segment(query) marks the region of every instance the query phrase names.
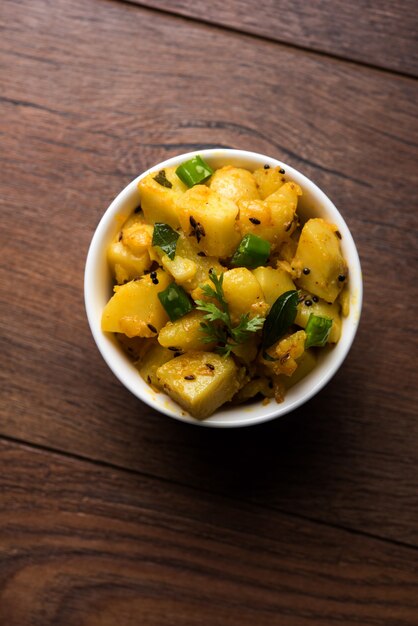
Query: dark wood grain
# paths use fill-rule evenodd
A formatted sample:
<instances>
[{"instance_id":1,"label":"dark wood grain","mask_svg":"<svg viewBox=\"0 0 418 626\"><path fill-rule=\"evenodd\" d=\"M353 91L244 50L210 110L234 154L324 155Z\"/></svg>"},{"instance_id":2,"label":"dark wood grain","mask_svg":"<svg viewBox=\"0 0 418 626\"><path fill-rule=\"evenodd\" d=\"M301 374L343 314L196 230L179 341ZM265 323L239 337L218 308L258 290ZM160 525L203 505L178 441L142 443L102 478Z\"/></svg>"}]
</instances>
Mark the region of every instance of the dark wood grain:
<instances>
[{"instance_id":1,"label":"dark wood grain","mask_svg":"<svg viewBox=\"0 0 418 626\"><path fill-rule=\"evenodd\" d=\"M0 519L0 622L9 626L138 626L180 626L247 626L276 624L282 626L374 625L409 626L416 624L418 575L416 551L270 512L232 504L227 500L125 472L115 471L83 462L0 442L0 468L3 486Z\"/></svg>"},{"instance_id":2,"label":"dark wood grain","mask_svg":"<svg viewBox=\"0 0 418 626\"><path fill-rule=\"evenodd\" d=\"M0 177L2 218L0 275L2 316L1 339L0 433L4 435L67 451L246 502L417 546L418 478L416 468L418 425L416 418L416 211L417 85L414 81L120 3L74 0L5 2L0 7L1 155ZM104 209L123 186L142 170L170 155L208 145L232 146L271 154L301 169L330 195L347 219L359 247L365 279L365 308L358 338L340 373L316 399L284 419L256 429L218 433L186 426L154 413L132 397L114 378L100 358L86 324L82 292L84 262L91 235Z\"/></svg>"},{"instance_id":3,"label":"dark wood grain","mask_svg":"<svg viewBox=\"0 0 418 626\"><path fill-rule=\"evenodd\" d=\"M269 0L258 2L251 0L213 0L209 2L195 2L191 0L178 0L174 3L167 0L129 0L130 2L189 17L244 32L250 33L294 46L298 46L415 76L418 76L418 48L417 44L418 22L415 0L402 0L395 2L388 0L356 0L352 3L340 0Z\"/></svg>"}]
</instances>

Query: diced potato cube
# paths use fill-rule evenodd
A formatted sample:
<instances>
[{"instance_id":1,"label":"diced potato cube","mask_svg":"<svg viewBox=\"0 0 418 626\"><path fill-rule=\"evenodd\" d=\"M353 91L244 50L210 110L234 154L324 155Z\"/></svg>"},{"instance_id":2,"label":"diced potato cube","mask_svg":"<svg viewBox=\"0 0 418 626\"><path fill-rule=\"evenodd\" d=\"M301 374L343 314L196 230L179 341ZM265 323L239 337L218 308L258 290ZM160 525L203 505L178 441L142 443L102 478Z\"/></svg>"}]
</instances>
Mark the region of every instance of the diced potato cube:
<instances>
[{"instance_id":1,"label":"diced potato cube","mask_svg":"<svg viewBox=\"0 0 418 626\"><path fill-rule=\"evenodd\" d=\"M177 250L179 255L194 262L197 266L197 270L194 278L182 285L186 290L191 291L199 285L207 280L209 274L209 270L213 269L218 274L223 272L224 268L216 257L212 256L205 256L205 253L200 250L194 238L188 237L181 235L178 241Z\"/></svg>"},{"instance_id":2,"label":"diced potato cube","mask_svg":"<svg viewBox=\"0 0 418 626\"><path fill-rule=\"evenodd\" d=\"M238 226L242 236L251 233L260 237L272 243L275 240L276 234L273 230L273 225L271 215L271 210L268 204L263 200L242 200L238 202L239 212Z\"/></svg>"},{"instance_id":3,"label":"diced potato cube","mask_svg":"<svg viewBox=\"0 0 418 626\"><path fill-rule=\"evenodd\" d=\"M196 275L198 267L197 263L191 260L176 254L174 259L170 259L166 254L161 256L161 262L164 268L175 280L179 285L190 284L190 283Z\"/></svg>"},{"instance_id":4,"label":"diced potato cube","mask_svg":"<svg viewBox=\"0 0 418 626\"><path fill-rule=\"evenodd\" d=\"M256 334L252 332L246 341L233 347L232 352L236 357L246 365L250 366L252 362L256 359L260 342L260 337Z\"/></svg>"},{"instance_id":5,"label":"diced potato cube","mask_svg":"<svg viewBox=\"0 0 418 626\"><path fill-rule=\"evenodd\" d=\"M340 305L336 302L329 304L320 298L316 303L308 292L301 292L304 297L304 301L300 302L297 307L297 314L295 320L295 324L305 329L311 313L323 317L331 318L333 322L328 339L328 343L337 343L341 335L341 327L342 325L340 313ZM312 303L310 306L306 306L305 301L307 300Z\"/></svg>"},{"instance_id":6,"label":"diced potato cube","mask_svg":"<svg viewBox=\"0 0 418 626\"><path fill-rule=\"evenodd\" d=\"M152 226L140 223L136 223L128 228L123 227L122 236L122 242L133 254L138 256L148 251L152 244L153 230Z\"/></svg>"},{"instance_id":7,"label":"diced potato cube","mask_svg":"<svg viewBox=\"0 0 418 626\"><path fill-rule=\"evenodd\" d=\"M181 227L186 235L194 237L200 250L209 256L228 257L234 252L241 238L235 224L238 211L238 207L232 200L222 197L216 192L204 185L197 185L190 189L177 200L176 205Z\"/></svg>"},{"instance_id":8,"label":"diced potato cube","mask_svg":"<svg viewBox=\"0 0 418 626\"><path fill-rule=\"evenodd\" d=\"M161 388L160 387L157 377L157 371L160 366L174 358L174 352L171 351L163 347L157 343L154 343L146 352L144 355L136 365L137 368L142 378L149 384L158 389ZM152 339L147 341L152 342Z\"/></svg>"},{"instance_id":9,"label":"diced potato cube","mask_svg":"<svg viewBox=\"0 0 418 626\"><path fill-rule=\"evenodd\" d=\"M168 316L158 298L158 293L163 290L172 282L172 278L162 270L158 270L156 277L159 283L155 285L148 274L142 278L114 288L115 293L103 309L102 322L102 331L123 333L130 337L136 336L147 337L155 337L158 332L168 321Z\"/></svg>"},{"instance_id":10,"label":"diced potato cube","mask_svg":"<svg viewBox=\"0 0 418 626\"><path fill-rule=\"evenodd\" d=\"M187 237L181 233L177 243L176 254L173 261L161 252L158 247L151 248L150 252L152 260L156 261L166 269L166 271L172 275L177 283L190 293L197 288L199 284L203 283L208 280L209 269L214 269L218 275L225 270L216 257L208 256L200 250L194 238Z\"/></svg>"},{"instance_id":11,"label":"diced potato cube","mask_svg":"<svg viewBox=\"0 0 418 626\"><path fill-rule=\"evenodd\" d=\"M138 209L135 213L135 211L128 216L122 223L122 229L128 229L133 226L136 225L141 224L145 224L145 218L142 209Z\"/></svg>"},{"instance_id":12,"label":"diced potato cube","mask_svg":"<svg viewBox=\"0 0 418 626\"><path fill-rule=\"evenodd\" d=\"M315 352L310 349L304 351L302 355L297 360L297 367L293 374L290 377L281 375L280 379L283 383L285 388L287 389L291 387L297 383L313 370L317 362L317 358Z\"/></svg>"},{"instance_id":13,"label":"diced potato cube","mask_svg":"<svg viewBox=\"0 0 418 626\"><path fill-rule=\"evenodd\" d=\"M173 187L169 188L159 183L154 178L160 173L156 171L150 173L138 183L138 188L140 193L141 205L146 221L152 224L159 222L168 224L174 228L180 226L175 205L176 200L187 190L187 186L181 181L175 173L175 167L168 167L164 169L165 176Z\"/></svg>"},{"instance_id":14,"label":"diced potato cube","mask_svg":"<svg viewBox=\"0 0 418 626\"><path fill-rule=\"evenodd\" d=\"M260 198L255 179L252 173L245 169L231 166L226 166L216 170L212 176L209 183L210 188L217 192L221 196L230 199L236 203L242 199L256 199Z\"/></svg>"},{"instance_id":15,"label":"diced potato cube","mask_svg":"<svg viewBox=\"0 0 418 626\"><path fill-rule=\"evenodd\" d=\"M301 191L299 186L292 182L288 182L283 185L275 192L269 196L264 200L241 200L238 204L240 212L238 224L242 235L252 233L270 242L273 249L277 248L284 242L289 240L293 232L297 225L297 221L295 215L299 195L301 195Z\"/></svg>"},{"instance_id":16,"label":"diced potato cube","mask_svg":"<svg viewBox=\"0 0 418 626\"><path fill-rule=\"evenodd\" d=\"M161 345L167 348L175 349L182 352L194 350L210 350L216 345L203 342L205 336L202 330L201 324L204 320L204 313L200 311L194 310L173 322L169 321L159 332L158 340Z\"/></svg>"},{"instance_id":17,"label":"diced potato cube","mask_svg":"<svg viewBox=\"0 0 418 626\"><path fill-rule=\"evenodd\" d=\"M261 287L265 301L271 306L272 306L279 296L290 290L295 290L296 288L289 274L281 269L275 269L271 267L259 267L251 271L258 281Z\"/></svg>"},{"instance_id":18,"label":"diced potato cube","mask_svg":"<svg viewBox=\"0 0 418 626\"><path fill-rule=\"evenodd\" d=\"M298 198L303 195L301 187L296 183L292 181L288 181L281 186L273 193L269 195L266 199L269 202L276 202L283 206L287 205L294 210L296 210L298 202Z\"/></svg>"},{"instance_id":19,"label":"diced potato cube","mask_svg":"<svg viewBox=\"0 0 418 626\"><path fill-rule=\"evenodd\" d=\"M115 241L108 246L107 251L107 260L112 272L115 277L118 284L121 284L139 277L143 275L145 270L149 268L152 263L149 254L146 250L137 256L120 241Z\"/></svg>"},{"instance_id":20,"label":"diced potato cube","mask_svg":"<svg viewBox=\"0 0 418 626\"><path fill-rule=\"evenodd\" d=\"M234 268L223 273L223 290L226 302L227 301L230 314L233 321L237 322L242 314L249 313L251 318L257 315L265 316L268 307L265 302L262 290L258 281L250 270L246 268Z\"/></svg>"},{"instance_id":21,"label":"diced potato cube","mask_svg":"<svg viewBox=\"0 0 418 626\"><path fill-rule=\"evenodd\" d=\"M257 169L253 173L258 189L260 196L263 200L276 191L284 184L285 180L284 175L280 171L281 167L269 167L268 169L262 168Z\"/></svg>"},{"instance_id":22,"label":"diced potato cube","mask_svg":"<svg viewBox=\"0 0 418 626\"><path fill-rule=\"evenodd\" d=\"M268 377L259 377L251 380L242 387L233 398L233 403L241 403L253 398L259 394L265 397L270 398L274 397L274 392L272 383Z\"/></svg>"},{"instance_id":23,"label":"diced potato cube","mask_svg":"<svg viewBox=\"0 0 418 626\"><path fill-rule=\"evenodd\" d=\"M287 336L279 340L271 347L267 351L268 355L276 360L273 361L267 360L260 356L261 363L271 370L274 375L283 374L286 376L291 376L297 368L297 360L303 355L306 336L305 331L301 330Z\"/></svg>"},{"instance_id":24,"label":"diced potato cube","mask_svg":"<svg viewBox=\"0 0 418 626\"><path fill-rule=\"evenodd\" d=\"M244 374L237 366L231 357L222 357L212 352L190 352L173 359L160 367L157 371L157 377L160 385L171 398L193 416L199 419L203 419L211 415L220 406L231 399L241 386Z\"/></svg>"},{"instance_id":25,"label":"diced potato cube","mask_svg":"<svg viewBox=\"0 0 418 626\"><path fill-rule=\"evenodd\" d=\"M300 186L290 180L284 184L276 191L267 197L266 201L270 207L271 211L271 217L274 229L277 231L279 241L282 242L289 240L297 225L297 218L296 213L298 202L298 198L303 194Z\"/></svg>"},{"instance_id":26,"label":"diced potato cube","mask_svg":"<svg viewBox=\"0 0 418 626\"><path fill-rule=\"evenodd\" d=\"M293 267L301 273L296 282L299 286L330 303L334 302L344 286L348 271L347 265L342 255L336 227L320 218L309 219L303 227L299 241L295 258L292 263Z\"/></svg>"}]
</instances>

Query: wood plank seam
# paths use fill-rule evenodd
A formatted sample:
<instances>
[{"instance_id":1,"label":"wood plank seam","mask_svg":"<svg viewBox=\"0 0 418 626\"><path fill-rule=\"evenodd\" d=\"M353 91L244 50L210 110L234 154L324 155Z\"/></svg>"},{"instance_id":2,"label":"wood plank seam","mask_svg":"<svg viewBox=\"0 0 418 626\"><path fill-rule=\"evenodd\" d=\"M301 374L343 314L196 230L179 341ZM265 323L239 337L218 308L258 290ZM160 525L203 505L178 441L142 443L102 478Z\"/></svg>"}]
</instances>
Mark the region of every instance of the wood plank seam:
<instances>
[{"instance_id":1,"label":"wood plank seam","mask_svg":"<svg viewBox=\"0 0 418 626\"><path fill-rule=\"evenodd\" d=\"M191 484L185 483L154 474L129 468L113 463L102 461L88 457L82 455L27 441L14 437L4 435L0 435L0 442L2 441L31 449L60 457L70 460L90 464L96 467L133 475L165 484L169 484L201 494L206 494L212 497L216 497L228 499L232 503L243 505L248 505L248 502L244 499L230 495L226 496L215 491L212 491L206 488L196 487ZM281 508L267 506L264 502L253 501L250 504L267 512L270 511L284 516L290 520L298 520L323 527L331 528L338 531L350 533L354 536L358 536L400 547L418 551L418 546L414 544L345 526L323 521L323 520L292 512L287 511Z\"/></svg>"},{"instance_id":2,"label":"wood plank seam","mask_svg":"<svg viewBox=\"0 0 418 626\"><path fill-rule=\"evenodd\" d=\"M363 625L386 626L413 626L416 614L416 552L359 537L347 538L346 534L332 529L322 530L278 515L236 505L218 496L211 498L180 487L165 493L154 480L129 478L62 457L0 442L5 505L2 513L0 588L0 622L11 626L65 626L80 624L169 626L264 625L296 626L307 625L334 626L337 622L349 626Z\"/></svg>"},{"instance_id":3,"label":"wood plank seam","mask_svg":"<svg viewBox=\"0 0 418 626\"><path fill-rule=\"evenodd\" d=\"M232 26L209 20L195 17L179 13L174 10L169 10L150 6L134 0L107 0L113 3L116 2L135 7L142 10L149 11L166 15L182 20L203 24L226 32L238 34L274 44L305 53L313 54L333 60L352 64L365 68L379 71L386 74L395 75L417 81L418 79L414 74L384 67L351 58L302 45L288 42L245 30L241 30Z\"/></svg>"}]
</instances>

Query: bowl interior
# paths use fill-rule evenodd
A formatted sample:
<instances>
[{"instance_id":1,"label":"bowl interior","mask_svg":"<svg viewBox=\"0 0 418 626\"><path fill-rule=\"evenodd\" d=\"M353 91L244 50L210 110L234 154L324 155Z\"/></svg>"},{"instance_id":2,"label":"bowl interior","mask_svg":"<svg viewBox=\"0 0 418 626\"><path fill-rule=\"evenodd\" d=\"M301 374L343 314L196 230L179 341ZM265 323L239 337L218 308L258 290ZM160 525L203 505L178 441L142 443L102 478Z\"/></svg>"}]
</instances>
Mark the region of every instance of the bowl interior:
<instances>
[{"instance_id":1,"label":"bowl interior","mask_svg":"<svg viewBox=\"0 0 418 626\"><path fill-rule=\"evenodd\" d=\"M354 338L360 318L362 298L362 282L359 258L352 236L344 220L328 197L311 181L298 171L284 163L260 154L235 150L211 149L181 155L156 165L136 178L117 196L105 213L94 234L87 258L85 276L85 299L87 315L94 339L103 357L118 379L137 397L159 411L180 420L205 426L234 427L264 422L284 414L298 407L318 392L337 371L347 354ZM195 420L163 393L157 393L148 386L125 354L114 336L101 331L101 317L103 309L112 293L112 279L106 260L105 250L120 228L123 222L140 202L140 195L136 184L150 171L179 164L198 153L214 168L229 164L254 169L265 164L284 167L287 177L302 186L303 194L298 206L298 213L303 221L311 217L321 217L336 224L342 236L341 247L350 269L350 314L343 322L341 339L336 346L322 350L317 365L309 375L287 391L285 401L278 405L273 399L267 404L257 401L244 405L221 408L211 417L203 421Z\"/></svg>"}]
</instances>

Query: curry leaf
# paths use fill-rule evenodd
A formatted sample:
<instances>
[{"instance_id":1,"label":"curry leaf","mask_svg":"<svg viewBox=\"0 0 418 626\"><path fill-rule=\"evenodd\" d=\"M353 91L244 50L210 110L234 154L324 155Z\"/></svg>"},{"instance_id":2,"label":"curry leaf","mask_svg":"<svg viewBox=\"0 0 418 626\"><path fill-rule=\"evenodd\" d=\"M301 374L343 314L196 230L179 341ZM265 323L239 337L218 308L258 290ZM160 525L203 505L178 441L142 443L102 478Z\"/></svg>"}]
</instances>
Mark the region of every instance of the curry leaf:
<instances>
[{"instance_id":1,"label":"curry leaf","mask_svg":"<svg viewBox=\"0 0 418 626\"><path fill-rule=\"evenodd\" d=\"M274 302L265 321L263 329L262 348L265 357L265 351L274 344L277 340L281 338L294 321L296 316L298 300L298 290L292 290L284 293Z\"/></svg>"},{"instance_id":2,"label":"curry leaf","mask_svg":"<svg viewBox=\"0 0 418 626\"><path fill-rule=\"evenodd\" d=\"M163 169L159 171L157 175L153 177L156 182L163 186L167 188L172 188L172 183L167 179L166 174L164 169Z\"/></svg>"},{"instance_id":3,"label":"curry leaf","mask_svg":"<svg viewBox=\"0 0 418 626\"><path fill-rule=\"evenodd\" d=\"M168 255L171 260L173 260L175 256L176 251L177 241L179 237L179 233L172 229L168 224L160 223L156 223L154 226L153 236L152 241L152 245L160 247L163 252Z\"/></svg>"}]
</instances>

